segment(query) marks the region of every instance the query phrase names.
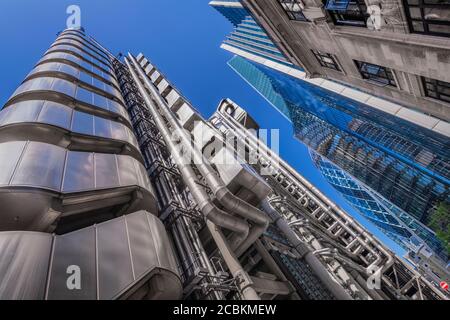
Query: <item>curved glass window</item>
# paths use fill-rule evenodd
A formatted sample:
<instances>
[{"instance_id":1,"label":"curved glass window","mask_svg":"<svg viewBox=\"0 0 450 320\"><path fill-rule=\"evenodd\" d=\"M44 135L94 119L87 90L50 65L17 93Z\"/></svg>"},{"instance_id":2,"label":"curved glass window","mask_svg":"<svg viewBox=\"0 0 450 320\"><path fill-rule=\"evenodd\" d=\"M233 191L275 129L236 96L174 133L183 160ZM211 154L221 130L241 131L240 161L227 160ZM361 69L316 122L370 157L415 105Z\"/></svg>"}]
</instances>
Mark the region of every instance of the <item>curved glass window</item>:
<instances>
[{"instance_id":1,"label":"curved glass window","mask_svg":"<svg viewBox=\"0 0 450 320\"><path fill-rule=\"evenodd\" d=\"M52 189L53 190L59 190L61 183L62 173L64 168L65 150L62 148L47 144L38 142L28 143L16 172L15 173L12 182L13 185L23 185L34 186Z\"/></svg>"},{"instance_id":2,"label":"curved glass window","mask_svg":"<svg viewBox=\"0 0 450 320\"><path fill-rule=\"evenodd\" d=\"M98 136L108 138L112 136L111 130L110 121L107 120L102 118L95 117L94 123L95 135Z\"/></svg>"},{"instance_id":3,"label":"curved glass window","mask_svg":"<svg viewBox=\"0 0 450 320\"><path fill-rule=\"evenodd\" d=\"M75 132L77 132L88 135L94 135L94 116L92 115L77 111L75 111L73 116L72 129Z\"/></svg>"},{"instance_id":4,"label":"curved glass window","mask_svg":"<svg viewBox=\"0 0 450 320\"><path fill-rule=\"evenodd\" d=\"M67 50L75 52L86 59L96 64L105 69L109 70L112 68L110 63L104 59L100 57L94 52L86 48L84 48L74 40L66 40L68 41L61 40L63 41L55 42L46 52L52 52L56 50Z\"/></svg>"},{"instance_id":5,"label":"curved glass window","mask_svg":"<svg viewBox=\"0 0 450 320\"><path fill-rule=\"evenodd\" d=\"M43 107L38 118L38 122L41 122L50 124L64 128L70 127L72 111L71 109L63 105L57 103L51 102L46 102Z\"/></svg>"},{"instance_id":6,"label":"curved glass window","mask_svg":"<svg viewBox=\"0 0 450 320\"><path fill-rule=\"evenodd\" d=\"M66 193L88 191L97 189L114 188L132 186L139 186L153 193L145 168L139 161L129 156L121 155L66 151L68 150L54 145L37 142L21 142L0 143L0 185L37 187Z\"/></svg>"},{"instance_id":7,"label":"curved glass window","mask_svg":"<svg viewBox=\"0 0 450 320\"><path fill-rule=\"evenodd\" d=\"M91 75L72 66L67 65L63 63L55 62L47 62L38 66L29 73L28 77L36 74L42 72L60 72L71 76L89 85L96 87L96 88L121 100L122 100L120 92L115 88L109 84L106 83L105 80L101 80Z\"/></svg>"},{"instance_id":8,"label":"curved glass window","mask_svg":"<svg viewBox=\"0 0 450 320\"><path fill-rule=\"evenodd\" d=\"M9 183L15 168L19 160L25 146L26 142L24 141L22 142L13 142L3 143L0 149L0 185L8 185Z\"/></svg>"},{"instance_id":9,"label":"curved glass window","mask_svg":"<svg viewBox=\"0 0 450 320\"><path fill-rule=\"evenodd\" d=\"M25 92L30 91L54 91L66 94L70 96L74 96L76 85L69 82L65 80L55 78L47 77L41 77L39 78L32 79L25 82L14 92L13 97Z\"/></svg>"},{"instance_id":10,"label":"curved glass window","mask_svg":"<svg viewBox=\"0 0 450 320\"><path fill-rule=\"evenodd\" d=\"M97 188L110 188L119 185L119 178L117 164L115 155L109 154L95 154L95 179Z\"/></svg>"},{"instance_id":11,"label":"curved glass window","mask_svg":"<svg viewBox=\"0 0 450 320\"><path fill-rule=\"evenodd\" d=\"M61 33L60 37L67 36L74 36L74 37L83 41L92 46L96 49L101 53L107 57L109 56L107 52L102 48L94 42L88 37L86 35L71 31L65 31Z\"/></svg>"}]
</instances>

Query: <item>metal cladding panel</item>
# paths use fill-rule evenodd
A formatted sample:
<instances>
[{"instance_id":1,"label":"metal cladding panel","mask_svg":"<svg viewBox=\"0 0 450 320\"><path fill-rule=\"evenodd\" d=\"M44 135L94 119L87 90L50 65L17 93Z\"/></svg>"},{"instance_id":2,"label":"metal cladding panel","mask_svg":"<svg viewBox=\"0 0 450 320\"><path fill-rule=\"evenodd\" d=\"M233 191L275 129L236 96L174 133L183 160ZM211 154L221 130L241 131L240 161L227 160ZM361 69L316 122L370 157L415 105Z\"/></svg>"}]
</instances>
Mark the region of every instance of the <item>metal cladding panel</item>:
<instances>
[{"instance_id":1,"label":"metal cladding panel","mask_svg":"<svg viewBox=\"0 0 450 320\"><path fill-rule=\"evenodd\" d=\"M97 281L96 272L95 253L96 237L94 228L87 228L66 235L58 236L55 241L53 259L49 282L48 299L53 300L91 300L97 298L96 281ZM78 290L72 290L67 286L68 276L69 278L68 269L71 266L78 266L80 269L80 280L81 288Z\"/></svg>"},{"instance_id":2,"label":"metal cladding panel","mask_svg":"<svg viewBox=\"0 0 450 320\"><path fill-rule=\"evenodd\" d=\"M129 285L133 282L133 273L130 250L128 241L126 224L124 219L116 219L97 226L98 268L98 283L99 299L111 299L124 290Z\"/></svg>"},{"instance_id":3,"label":"metal cladding panel","mask_svg":"<svg viewBox=\"0 0 450 320\"><path fill-rule=\"evenodd\" d=\"M144 211L140 211L64 235L54 237L50 234L27 232L8 232L0 233L0 299L30 299L69 300L118 299L145 285L151 290L155 283L152 278L156 275L163 284L163 297L176 299L180 297L182 288L172 247L163 224L158 218ZM80 287L74 279L74 266L79 271ZM45 294L48 280L48 294ZM54 239L54 245L52 253L52 239Z\"/></svg>"},{"instance_id":4,"label":"metal cladding panel","mask_svg":"<svg viewBox=\"0 0 450 320\"><path fill-rule=\"evenodd\" d=\"M21 232L4 232L0 234L0 300L19 300L44 299L45 293L47 273L49 265L52 245L52 235L39 233Z\"/></svg>"}]
</instances>

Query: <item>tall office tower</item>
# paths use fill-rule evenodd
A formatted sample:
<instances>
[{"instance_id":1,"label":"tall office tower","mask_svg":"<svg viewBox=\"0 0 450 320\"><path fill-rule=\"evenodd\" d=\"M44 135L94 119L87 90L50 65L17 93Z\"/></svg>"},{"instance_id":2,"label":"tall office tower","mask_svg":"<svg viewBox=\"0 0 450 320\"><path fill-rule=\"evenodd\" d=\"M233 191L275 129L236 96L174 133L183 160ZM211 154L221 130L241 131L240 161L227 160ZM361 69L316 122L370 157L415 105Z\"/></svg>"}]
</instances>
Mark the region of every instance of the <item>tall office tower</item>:
<instances>
[{"instance_id":1,"label":"tall office tower","mask_svg":"<svg viewBox=\"0 0 450 320\"><path fill-rule=\"evenodd\" d=\"M357 189L370 188L371 202L379 203L369 210L367 206L358 205L358 199L347 197L348 191L353 188L337 188L351 204L367 217L369 213L377 215L378 207L385 207L383 201L391 202L392 209L388 216L410 217L402 219L403 228L420 227L419 238L443 260L447 262L448 254L436 236L430 236L430 231L422 224L428 224L433 207L449 199L449 187L448 170L449 156L448 149L449 123L408 109L396 104L325 79L308 79L305 72L288 64L279 62L269 55L254 51L251 45L244 49L226 40L221 47L237 55L228 64L293 123L297 137L309 147L334 164L333 173L353 179L352 183ZM404 247L411 248L411 237L406 238L399 228L396 235L384 228L391 237L397 240L401 238ZM339 65L334 58L323 55L322 63L329 68L340 69ZM218 4L214 1L210 4L216 8L229 5L226 3ZM335 188L340 183L331 183ZM422 253L429 256L425 249ZM247 10L241 4L241 10Z\"/></svg>"},{"instance_id":2,"label":"tall office tower","mask_svg":"<svg viewBox=\"0 0 450 320\"><path fill-rule=\"evenodd\" d=\"M422 2L407 0L374 1L363 0L243 0L241 2L251 13L255 19L267 32L290 62L302 68L309 78L326 78L350 86L417 111L446 121L450 120L449 90L450 84L450 1L433 0Z\"/></svg>"},{"instance_id":3,"label":"tall office tower","mask_svg":"<svg viewBox=\"0 0 450 320\"><path fill-rule=\"evenodd\" d=\"M347 214L320 193L252 134L258 127L255 121L233 102L224 100L210 121L205 120L167 79L142 55L116 58L82 30L70 29L63 32L8 101L0 114L0 202L2 209L0 224L0 299L292 299L447 299L448 295L396 257ZM381 274L379 287L369 288L369 280L377 270Z\"/></svg>"}]
</instances>

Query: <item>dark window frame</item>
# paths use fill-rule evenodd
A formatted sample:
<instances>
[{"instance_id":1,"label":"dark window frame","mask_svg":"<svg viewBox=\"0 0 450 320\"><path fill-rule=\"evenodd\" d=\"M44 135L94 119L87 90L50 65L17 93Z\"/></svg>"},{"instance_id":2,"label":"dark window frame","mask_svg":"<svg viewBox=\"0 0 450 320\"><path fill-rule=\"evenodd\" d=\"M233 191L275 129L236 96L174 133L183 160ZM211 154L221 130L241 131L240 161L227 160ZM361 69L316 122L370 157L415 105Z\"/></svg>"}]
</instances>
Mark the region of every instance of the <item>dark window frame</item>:
<instances>
[{"instance_id":1,"label":"dark window frame","mask_svg":"<svg viewBox=\"0 0 450 320\"><path fill-rule=\"evenodd\" d=\"M304 15L301 8L300 3L298 0L278 0L278 2L289 18L290 20L307 22L308 21ZM299 10L294 10L297 6Z\"/></svg>"},{"instance_id":2,"label":"dark window frame","mask_svg":"<svg viewBox=\"0 0 450 320\"><path fill-rule=\"evenodd\" d=\"M325 53L318 50L312 49L311 50L312 52L321 66L327 68L342 72L342 70L335 56L329 53ZM332 64L324 59L328 59L327 58L332 60Z\"/></svg>"},{"instance_id":3,"label":"dark window frame","mask_svg":"<svg viewBox=\"0 0 450 320\"><path fill-rule=\"evenodd\" d=\"M378 85L397 87L397 83L392 70L386 67L381 66L362 61L354 60L355 64L363 79L376 83Z\"/></svg>"},{"instance_id":4,"label":"dark window frame","mask_svg":"<svg viewBox=\"0 0 450 320\"><path fill-rule=\"evenodd\" d=\"M414 33L446 37L450 37L450 24L450 20L428 19L425 18L425 9L440 8L445 8L450 9L450 2L446 3L430 3L425 0L415 0L419 3L415 4L410 4L411 0L403 0L403 5L405 9L405 13L410 32ZM430 25L443 25L449 27L448 33L430 31ZM420 13L420 18L413 18L410 9L418 9ZM422 25L423 30L416 30L413 23L418 23Z\"/></svg>"},{"instance_id":5,"label":"dark window frame","mask_svg":"<svg viewBox=\"0 0 450 320\"><path fill-rule=\"evenodd\" d=\"M425 96L434 99L448 103L450 103L450 83L422 76L421 78L422 80ZM443 88L448 89L449 93L444 93L442 89Z\"/></svg>"},{"instance_id":6,"label":"dark window frame","mask_svg":"<svg viewBox=\"0 0 450 320\"><path fill-rule=\"evenodd\" d=\"M367 20L370 16L367 12L367 8L366 4L364 0L349 0L347 6L342 10L330 9L326 9L331 17L335 25L340 25L360 27L367 27ZM331 0L322 0L326 8L331 2Z\"/></svg>"}]
</instances>

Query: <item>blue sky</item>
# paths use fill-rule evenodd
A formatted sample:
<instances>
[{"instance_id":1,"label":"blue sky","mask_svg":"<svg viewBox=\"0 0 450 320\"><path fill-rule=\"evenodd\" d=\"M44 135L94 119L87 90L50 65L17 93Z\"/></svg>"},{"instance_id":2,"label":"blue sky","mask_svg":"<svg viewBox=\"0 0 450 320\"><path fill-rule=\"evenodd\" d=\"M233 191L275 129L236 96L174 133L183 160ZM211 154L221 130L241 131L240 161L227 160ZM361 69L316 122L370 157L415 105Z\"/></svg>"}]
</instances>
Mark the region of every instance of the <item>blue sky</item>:
<instances>
[{"instance_id":1,"label":"blue sky","mask_svg":"<svg viewBox=\"0 0 450 320\"><path fill-rule=\"evenodd\" d=\"M240 78L226 63L231 58L231 54L219 48L221 42L232 29L232 25L223 17L208 5L209 0L86 0L82 1L50 0L0 0L0 41L2 48L0 55L0 106L2 106L54 40L57 32L65 29L66 19L66 8L72 4L80 5L82 12L82 24L90 35L94 37L114 54L130 52L136 54L143 52L183 93L205 117L210 117L220 100L226 97L230 98L243 107L255 118L262 128L280 128L280 155L311 182L344 209L356 217L380 239L397 251L399 247L359 216L324 179L312 164L306 149L301 143L294 139L290 123Z\"/></svg>"}]
</instances>

